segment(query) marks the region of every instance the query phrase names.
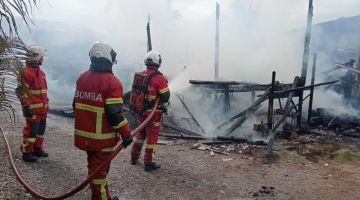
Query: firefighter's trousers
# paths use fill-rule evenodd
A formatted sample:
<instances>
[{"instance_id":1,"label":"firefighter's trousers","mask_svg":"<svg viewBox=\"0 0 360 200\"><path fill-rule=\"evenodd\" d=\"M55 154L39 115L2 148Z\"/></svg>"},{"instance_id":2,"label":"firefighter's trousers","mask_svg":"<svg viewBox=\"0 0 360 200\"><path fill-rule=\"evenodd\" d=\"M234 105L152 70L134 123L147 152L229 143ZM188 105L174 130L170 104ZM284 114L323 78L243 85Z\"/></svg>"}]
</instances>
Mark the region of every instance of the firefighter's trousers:
<instances>
[{"instance_id":1,"label":"firefighter's trousers","mask_svg":"<svg viewBox=\"0 0 360 200\"><path fill-rule=\"evenodd\" d=\"M46 126L46 116L36 116L33 118L26 118L25 127L24 125L23 132L23 142L21 146L21 148L22 152L26 153L30 153L34 152L34 148L35 149L43 150L44 146L44 137Z\"/></svg>"},{"instance_id":2,"label":"firefighter's trousers","mask_svg":"<svg viewBox=\"0 0 360 200\"><path fill-rule=\"evenodd\" d=\"M142 131L134 137L133 144L131 151L131 158L136 160L139 159L141 153L142 147L146 139L144 158L144 164L146 165L155 162L155 158L156 146L158 140L159 132L161 125L161 117L162 113L155 113L154 117L153 118L150 122L148 126ZM141 120L140 119L141 122L145 120L147 116L143 116Z\"/></svg>"},{"instance_id":3,"label":"firefighter's trousers","mask_svg":"<svg viewBox=\"0 0 360 200\"><path fill-rule=\"evenodd\" d=\"M106 166L96 173L90 184L90 185L92 192L91 200L108 200L110 196L109 195L108 186L106 178L110 168L111 162L109 162ZM105 151L101 151L93 152L87 151L88 171L89 176L100 164L111 156L112 151L107 152Z\"/></svg>"}]
</instances>

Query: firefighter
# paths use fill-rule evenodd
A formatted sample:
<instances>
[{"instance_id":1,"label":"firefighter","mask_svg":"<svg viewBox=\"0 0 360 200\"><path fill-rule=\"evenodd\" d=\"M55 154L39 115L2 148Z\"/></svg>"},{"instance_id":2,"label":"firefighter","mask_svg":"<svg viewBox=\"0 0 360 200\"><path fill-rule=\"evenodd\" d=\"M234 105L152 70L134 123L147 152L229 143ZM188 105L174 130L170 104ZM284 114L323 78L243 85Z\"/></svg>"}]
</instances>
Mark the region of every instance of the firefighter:
<instances>
[{"instance_id":1,"label":"firefighter","mask_svg":"<svg viewBox=\"0 0 360 200\"><path fill-rule=\"evenodd\" d=\"M123 115L123 88L121 82L112 72L112 67L116 62L116 53L110 45L102 40L94 43L89 52L89 56L91 61L90 69L81 74L76 83L76 89L73 104L75 112L75 127L74 134L75 146L87 152L88 172L89 174L99 166L102 162L110 157L114 147L120 141L120 135L125 148L132 143L131 133L127 119ZM106 177L110 168L110 162L106 166L95 175L90 184L92 192L92 200L98 200L119 199L116 197L110 197Z\"/></svg>"},{"instance_id":2,"label":"firefighter","mask_svg":"<svg viewBox=\"0 0 360 200\"><path fill-rule=\"evenodd\" d=\"M48 104L49 100L47 96L47 86L45 73L40 69L40 65L42 65L43 57L47 55L47 50L40 46L36 45L31 45L27 47L25 67L23 69L23 84L16 87L16 92L20 100L22 106L23 114L25 118L25 125L23 129L23 142L21 146L22 155L22 159L27 162L35 162L38 157L48 157L48 153L44 152L44 136L46 125L46 121L48 109Z\"/></svg>"},{"instance_id":3,"label":"firefighter","mask_svg":"<svg viewBox=\"0 0 360 200\"><path fill-rule=\"evenodd\" d=\"M147 68L144 72L150 76L147 93L145 97L145 110L140 117L139 121L141 122L145 120L150 113L155 101L159 96L160 100L160 105L155 112L154 116L144 130L134 137L134 142L131 151L131 164L134 165L136 164L139 158L143 144L146 138L144 159L145 171L149 172L150 171L157 169L161 167L159 164L155 163L155 158L156 146L161 125L162 112L166 112L166 108L165 104L169 101L170 97L170 92L167 80L158 70L161 65L162 60L160 54L155 51L149 51L145 57L144 62ZM155 73L156 75L149 75Z\"/></svg>"}]
</instances>

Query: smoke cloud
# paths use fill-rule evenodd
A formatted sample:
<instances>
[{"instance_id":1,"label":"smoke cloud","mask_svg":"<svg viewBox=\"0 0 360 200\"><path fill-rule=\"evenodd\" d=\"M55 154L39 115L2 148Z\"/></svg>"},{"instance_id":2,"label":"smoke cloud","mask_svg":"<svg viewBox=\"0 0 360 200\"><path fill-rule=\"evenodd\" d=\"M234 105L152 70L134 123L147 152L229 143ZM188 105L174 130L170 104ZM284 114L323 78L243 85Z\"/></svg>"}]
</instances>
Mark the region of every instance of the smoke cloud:
<instances>
[{"instance_id":1,"label":"smoke cloud","mask_svg":"<svg viewBox=\"0 0 360 200\"><path fill-rule=\"evenodd\" d=\"M143 70L143 57L146 52L146 34L145 25L150 14L153 48L159 51L163 58L163 63L160 69L168 78L172 92L184 92L189 86L188 79L214 80L215 0L140 0L136 1L124 0L106 0L102 1L88 0L65 0L61 1L49 0L39 6L40 11L34 14L35 30L28 34L26 41L39 43L57 51L49 51L48 61L44 64L44 68L48 75L50 98L54 101L70 101L73 94L75 82L80 73L88 68L89 62L87 55L92 42L101 39L109 41L118 53L118 63L114 68L115 73L122 81L125 89L129 91L133 72ZM285 83L292 82L294 77L300 74L301 67L308 1L304 0L218 0L221 7L220 14L220 77L224 80L244 81L262 83L269 83L271 79L271 71L277 71L277 79ZM345 0L340 2L336 0L314 0L314 23L335 19L339 17L357 15L360 2L356 0ZM236 94L233 112L235 113L250 105L250 94ZM199 104L198 95L192 93L185 96L191 107ZM330 66L329 58L324 56L318 57L325 62L319 62L318 71ZM202 116L211 109L218 109L212 102L208 102L211 108L201 108L196 115ZM201 117L203 124L214 124L213 119ZM51 35L51 40L43 35L44 31ZM48 23L59 25L52 28ZM51 20L45 23L44 19Z\"/></svg>"}]
</instances>

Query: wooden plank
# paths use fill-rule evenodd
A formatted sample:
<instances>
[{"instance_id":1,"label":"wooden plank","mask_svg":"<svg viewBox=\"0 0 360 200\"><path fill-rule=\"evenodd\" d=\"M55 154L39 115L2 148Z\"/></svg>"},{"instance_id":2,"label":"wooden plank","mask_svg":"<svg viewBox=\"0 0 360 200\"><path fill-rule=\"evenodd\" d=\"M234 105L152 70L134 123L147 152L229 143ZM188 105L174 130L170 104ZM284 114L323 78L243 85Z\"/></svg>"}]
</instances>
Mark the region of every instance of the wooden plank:
<instances>
[{"instance_id":1,"label":"wooden plank","mask_svg":"<svg viewBox=\"0 0 360 200\"><path fill-rule=\"evenodd\" d=\"M275 94L291 93L294 92L301 91L313 88L314 87L316 87L326 85L333 84L338 82L338 80L334 81L330 81L314 84L306 86L298 87L293 88L291 89L280 91L276 91Z\"/></svg>"},{"instance_id":2,"label":"wooden plank","mask_svg":"<svg viewBox=\"0 0 360 200\"><path fill-rule=\"evenodd\" d=\"M311 87L310 90L310 94L308 110L308 115L307 122L309 129L311 125L312 110L313 100L314 91L314 87ZM316 52L313 56L313 63L312 70L311 85L314 85L315 79L316 68L317 60L317 56Z\"/></svg>"},{"instance_id":3,"label":"wooden plank","mask_svg":"<svg viewBox=\"0 0 360 200\"><path fill-rule=\"evenodd\" d=\"M360 74L360 70L347 66L339 63L336 63L336 66L341 68L346 69L353 72Z\"/></svg>"},{"instance_id":4,"label":"wooden plank","mask_svg":"<svg viewBox=\"0 0 360 200\"><path fill-rule=\"evenodd\" d=\"M302 67L300 82L301 86L305 85L306 81L307 72L310 48L310 43L312 26L313 10L313 0L309 0L308 8L307 23L305 38L304 45L304 49ZM302 129L301 122L302 124L302 108L303 90L302 90L300 91L299 92L299 102L297 120L297 127L301 129Z\"/></svg>"},{"instance_id":5,"label":"wooden plank","mask_svg":"<svg viewBox=\"0 0 360 200\"><path fill-rule=\"evenodd\" d=\"M249 115L250 113L254 113L261 105L260 104L266 100L268 96L269 92L267 91L259 97L255 102L254 104L249 107L238 114L232 117L228 120L219 125L216 129L219 129L228 124L233 122L235 120L241 117L243 117ZM242 120L241 118L240 120ZM241 123L240 124L241 126Z\"/></svg>"},{"instance_id":6,"label":"wooden plank","mask_svg":"<svg viewBox=\"0 0 360 200\"><path fill-rule=\"evenodd\" d=\"M164 121L163 122L163 126L177 131L190 135L198 136L202 137L202 134L197 133L184 128L179 127L176 125L172 125Z\"/></svg>"},{"instance_id":7,"label":"wooden plank","mask_svg":"<svg viewBox=\"0 0 360 200\"><path fill-rule=\"evenodd\" d=\"M205 131L198 121L195 117L191 112L187 105L186 104L183 98L183 97L178 94L175 94L185 109L189 115L195 123L201 130L202 133L205 134Z\"/></svg>"},{"instance_id":8,"label":"wooden plank","mask_svg":"<svg viewBox=\"0 0 360 200\"><path fill-rule=\"evenodd\" d=\"M272 80L271 87L267 89L267 91L251 106L250 107L239 114L233 117L228 121L217 127L221 128L221 127L234 121L235 118L236 120L231 126L231 127L226 130L225 135L227 136L229 135L244 123L249 115L254 113L260 106L260 104L268 98L271 92L277 86L278 82L275 81L275 74L276 76L275 70L272 74ZM273 104L273 100L269 103ZM272 110L272 106L269 107L271 107L270 109Z\"/></svg>"},{"instance_id":9,"label":"wooden plank","mask_svg":"<svg viewBox=\"0 0 360 200\"><path fill-rule=\"evenodd\" d=\"M285 109L285 112L290 108L291 102L294 95L294 92L290 92L288 95L287 102L286 100L284 111ZM299 82L300 79L297 75L294 79L293 83L291 87L292 88L296 88Z\"/></svg>"},{"instance_id":10,"label":"wooden plank","mask_svg":"<svg viewBox=\"0 0 360 200\"><path fill-rule=\"evenodd\" d=\"M244 84L245 82L228 81L215 81L199 80L189 80L190 85L191 84L195 84L198 85L196 84L207 85L235 85Z\"/></svg>"},{"instance_id":11,"label":"wooden plank","mask_svg":"<svg viewBox=\"0 0 360 200\"><path fill-rule=\"evenodd\" d=\"M273 100L275 84L276 73L274 70L272 73L272 81L270 90L269 94L268 103L268 121L267 123L269 130L272 128L273 118L273 104L274 104Z\"/></svg>"}]
</instances>

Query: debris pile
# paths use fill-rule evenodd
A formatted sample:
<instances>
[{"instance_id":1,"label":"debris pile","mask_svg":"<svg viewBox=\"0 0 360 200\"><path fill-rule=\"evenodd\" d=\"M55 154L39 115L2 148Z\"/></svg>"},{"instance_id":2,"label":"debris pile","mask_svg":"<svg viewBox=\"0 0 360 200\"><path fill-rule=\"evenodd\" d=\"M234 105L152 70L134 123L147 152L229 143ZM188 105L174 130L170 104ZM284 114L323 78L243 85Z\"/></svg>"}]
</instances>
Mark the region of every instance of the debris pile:
<instances>
[{"instance_id":1,"label":"debris pile","mask_svg":"<svg viewBox=\"0 0 360 200\"><path fill-rule=\"evenodd\" d=\"M312 120L312 127L316 127L312 131L312 133L316 133L319 135L331 135L346 136L351 137L360 138L360 118L353 116L348 113L340 114L335 115L334 113L336 113L333 109L329 108L317 108L317 112L315 112L315 116Z\"/></svg>"},{"instance_id":2,"label":"debris pile","mask_svg":"<svg viewBox=\"0 0 360 200\"><path fill-rule=\"evenodd\" d=\"M263 196L267 196L267 195L271 196L275 196L275 187L269 186L262 186L261 189L260 188L257 192L253 193L253 197Z\"/></svg>"},{"instance_id":3,"label":"debris pile","mask_svg":"<svg viewBox=\"0 0 360 200\"><path fill-rule=\"evenodd\" d=\"M247 152L251 149L249 144L236 144L229 142L213 141L210 141L206 142L200 142L193 144L194 145L190 148L193 149L205 151L209 151L210 155L214 157L215 153L224 155L228 156L231 154L242 154Z\"/></svg>"},{"instance_id":4,"label":"debris pile","mask_svg":"<svg viewBox=\"0 0 360 200\"><path fill-rule=\"evenodd\" d=\"M56 108L54 109L49 109L49 111L48 112L52 114L66 117L70 118L74 118L74 112L72 108L64 109Z\"/></svg>"}]
</instances>

